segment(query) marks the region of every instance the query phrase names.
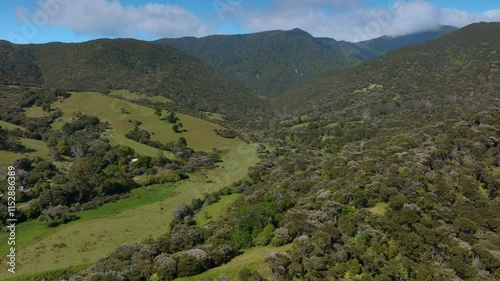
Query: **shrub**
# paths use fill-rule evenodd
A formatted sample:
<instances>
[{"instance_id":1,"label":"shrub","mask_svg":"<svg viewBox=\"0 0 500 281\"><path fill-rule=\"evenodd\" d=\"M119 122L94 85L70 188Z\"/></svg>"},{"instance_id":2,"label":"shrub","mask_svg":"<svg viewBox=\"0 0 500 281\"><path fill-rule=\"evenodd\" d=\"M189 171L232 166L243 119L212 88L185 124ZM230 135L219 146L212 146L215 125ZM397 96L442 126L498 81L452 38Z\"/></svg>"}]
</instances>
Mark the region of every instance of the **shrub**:
<instances>
[{"instance_id":1,"label":"shrub","mask_svg":"<svg viewBox=\"0 0 500 281\"><path fill-rule=\"evenodd\" d=\"M154 263L154 269L160 281L161 280L165 280L167 281L175 279L177 275L177 264L175 260L171 258L168 254L163 253L156 257Z\"/></svg>"},{"instance_id":2,"label":"shrub","mask_svg":"<svg viewBox=\"0 0 500 281\"><path fill-rule=\"evenodd\" d=\"M274 237L272 240L272 245L277 246L282 246L287 244L291 242L292 240L292 238L288 229L284 228L276 228L278 229L274 230Z\"/></svg>"},{"instance_id":3,"label":"shrub","mask_svg":"<svg viewBox=\"0 0 500 281\"><path fill-rule=\"evenodd\" d=\"M187 251L180 255L178 263L178 277L190 276L198 274L204 271L209 268L210 264L210 258L207 253L203 250L199 249L194 249Z\"/></svg>"},{"instance_id":4,"label":"shrub","mask_svg":"<svg viewBox=\"0 0 500 281\"><path fill-rule=\"evenodd\" d=\"M266 246L270 242L273 237L273 233L275 229L273 225L272 224L268 224L254 239L253 241L256 246Z\"/></svg>"},{"instance_id":5,"label":"shrub","mask_svg":"<svg viewBox=\"0 0 500 281\"><path fill-rule=\"evenodd\" d=\"M225 138L233 139L237 137L236 132L233 130L224 129L222 130L216 129L215 132L218 135Z\"/></svg>"},{"instance_id":6,"label":"shrub","mask_svg":"<svg viewBox=\"0 0 500 281\"><path fill-rule=\"evenodd\" d=\"M80 218L76 215L71 213L70 207L60 205L58 206L49 208L43 211L42 210L42 215L38 218L41 222L49 227L56 227L62 224L68 223L69 222Z\"/></svg>"}]
</instances>

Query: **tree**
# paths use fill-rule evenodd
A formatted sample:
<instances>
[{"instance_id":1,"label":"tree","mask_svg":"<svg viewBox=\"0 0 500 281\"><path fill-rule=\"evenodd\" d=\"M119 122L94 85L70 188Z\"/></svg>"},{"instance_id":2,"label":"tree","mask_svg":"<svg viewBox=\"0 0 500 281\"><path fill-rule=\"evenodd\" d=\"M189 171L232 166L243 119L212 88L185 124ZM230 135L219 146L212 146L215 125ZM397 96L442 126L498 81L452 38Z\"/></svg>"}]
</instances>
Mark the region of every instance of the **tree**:
<instances>
[{"instance_id":1,"label":"tree","mask_svg":"<svg viewBox=\"0 0 500 281\"><path fill-rule=\"evenodd\" d=\"M180 119L178 119L173 111L172 111L166 116L165 120L169 123L173 123L173 124L177 122Z\"/></svg>"},{"instance_id":2,"label":"tree","mask_svg":"<svg viewBox=\"0 0 500 281\"><path fill-rule=\"evenodd\" d=\"M126 115L130 114L130 113L127 108L123 107L122 108L121 106L120 111L122 114L126 114Z\"/></svg>"},{"instance_id":3,"label":"tree","mask_svg":"<svg viewBox=\"0 0 500 281\"><path fill-rule=\"evenodd\" d=\"M168 254L164 253L163 253L158 256L155 259L154 263L157 274L159 278L159 280L173 280L177 275L177 264L175 260L171 258Z\"/></svg>"},{"instance_id":4,"label":"tree","mask_svg":"<svg viewBox=\"0 0 500 281\"><path fill-rule=\"evenodd\" d=\"M158 116L158 118L159 120L162 115L162 110L159 108L155 108L154 111L154 115Z\"/></svg>"},{"instance_id":5,"label":"tree","mask_svg":"<svg viewBox=\"0 0 500 281\"><path fill-rule=\"evenodd\" d=\"M177 268L178 268L178 277L182 277L195 275L200 273L209 268L210 258L207 253L203 250L195 248L196 249L189 250L180 255Z\"/></svg>"},{"instance_id":6,"label":"tree","mask_svg":"<svg viewBox=\"0 0 500 281\"><path fill-rule=\"evenodd\" d=\"M175 133L179 133L179 126L176 124L175 123L172 127L172 129Z\"/></svg>"},{"instance_id":7,"label":"tree","mask_svg":"<svg viewBox=\"0 0 500 281\"><path fill-rule=\"evenodd\" d=\"M286 281L293 280L293 276L289 271L289 267L291 263L290 256L286 253L274 252L265 258L265 260L268 264L272 271L274 280L279 281Z\"/></svg>"},{"instance_id":8,"label":"tree","mask_svg":"<svg viewBox=\"0 0 500 281\"><path fill-rule=\"evenodd\" d=\"M72 165L69 171L69 175L75 182L77 187L75 190L79 191L81 199L77 201L87 201L91 199L96 191L96 187L101 186L105 179L102 174L101 163L101 159L94 157L80 157L75 160Z\"/></svg>"},{"instance_id":9,"label":"tree","mask_svg":"<svg viewBox=\"0 0 500 281\"><path fill-rule=\"evenodd\" d=\"M180 137L178 141L178 144L184 147L187 147L187 141L184 137Z\"/></svg>"},{"instance_id":10,"label":"tree","mask_svg":"<svg viewBox=\"0 0 500 281\"><path fill-rule=\"evenodd\" d=\"M50 103L44 103L42 106L42 110L45 112L49 112L51 111L51 107Z\"/></svg>"}]
</instances>

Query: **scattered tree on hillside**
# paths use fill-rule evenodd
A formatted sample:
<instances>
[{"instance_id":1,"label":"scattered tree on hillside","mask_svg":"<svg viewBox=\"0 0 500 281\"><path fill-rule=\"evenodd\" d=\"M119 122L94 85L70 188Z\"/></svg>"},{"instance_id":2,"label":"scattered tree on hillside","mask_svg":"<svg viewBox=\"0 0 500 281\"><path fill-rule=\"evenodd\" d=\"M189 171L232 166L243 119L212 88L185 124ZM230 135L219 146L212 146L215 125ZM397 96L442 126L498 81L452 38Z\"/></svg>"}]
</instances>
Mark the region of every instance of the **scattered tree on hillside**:
<instances>
[{"instance_id":1,"label":"scattered tree on hillside","mask_svg":"<svg viewBox=\"0 0 500 281\"><path fill-rule=\"evenodd\" d=\"M44 103L42 106L42 110L45 112L49 113L51 110L51 104L49 103Z\"/></svg>"},{"instance_id":2,"label":"scattered tree on hillside","mask_svg":"<svg viewBox=\"0 0 500 281\"><path fill-rule=\"evenodd\" d=\"M172 110L166 117L165 120L169 123L176 123L179 119Z\"/></svg>"},{"instance_id":3,"label":"scattered tree on hillside","mask_svg":"<svg viewBox=\"0 0 500 281\"><path fill-rule=\"evenodd\" d=\"M172 127L172 129L175 133L179 133L180 131L179 130L179 126L176 124L175 123Z\"/></svg>"},{"instance_id":4,"label":"scattered tree on hillside","mask_svg":"<svg viewBox=\"0 0 500 281\"><path fill-rule=\"evenodd\" d=\"M180 137L178 141L179 144L183 147L187 147L187 141L184 137Z\"/></svg>"},{"instance_id":5,"label":"scattered tree on hillside","mask_svg":"<svg viewBox=\"0 0 500 281\"><path fill-rule=\"evenodd\" d=\"M158 116L158 119L160 119L162 115L162 110L159 108L155 108L154 111L154 115Z\"/></svg>"}]
</instances>

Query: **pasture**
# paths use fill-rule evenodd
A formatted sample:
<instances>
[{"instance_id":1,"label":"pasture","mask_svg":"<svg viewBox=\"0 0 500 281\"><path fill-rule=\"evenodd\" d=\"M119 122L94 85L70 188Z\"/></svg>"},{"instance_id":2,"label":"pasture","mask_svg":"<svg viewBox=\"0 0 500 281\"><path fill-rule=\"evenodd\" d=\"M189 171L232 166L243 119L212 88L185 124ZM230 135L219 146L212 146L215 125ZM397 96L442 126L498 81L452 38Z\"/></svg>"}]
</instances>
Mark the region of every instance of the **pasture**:
<instances>
[{"instance_id":1,"label":"pasture","mask_svg":"<svg viewBox=\"0 0 500 281\"><path fill-rule=\"evenodd\" d=\"M0 161L0 168L4 168L12 164L16 160L22 158L39 157L44 158L48 158L49 150L47 146L44 142L36 140L24 138L21 138L20 140L22 144L26 146L26 148L34 150L34 152L21 153L6 151L0 151L1 156Z\"/></svg>"},{"instance_id":2,"label":"pasture","mask_svg":"<svg viewBox=\"0 0 500 281\"><path fill-rule=\"evenodd\" d=\"M244 196L240 194L230 194L232 195L222 196L219 201L215 203L205 207L194 217L194 221L200 226L204 226L208 224L213 221L217 220L226 213L229 208L239 199Z\"/></svg>"},{"instance_id":3,"label":"pasture","mask_svg":"<svg viewBox=\"0 0 500 281\"><path fill-rule=\"evenodd\" d=\"M255 247L246 250L241 254L226 264L220 266L209 270L201 274L189 277L180 278L174 279L180 281L191 281L202 280L205 278L215 279L223 274L231 280L238 280L238 275L241 270L245 268L249 269L252 271L258 271L263 276L267 278L271 278L272 274L264 260L268 255L274 252L285 252L293 246L290 244L280 247L267 246L263 247Z\"/></svg>"},{"instance_id":4,"label":"pasture","mask_svg":"<svg viewBox=\"0 0 500 281\"><path fill-rule=\"evenodd\" d=\"M175 113L187 132L174 133L171 124L154 115L154 109L132 103L128 101L115 98L98 93L72 93L72 96L61 103L58 102L53 104L53 108L60 108L64 114L62 120L53 124L53 129L60 129L64 123L74 116L75 112L80 112L99 117L102 122L108 122L112 127L110 134L110 143L116 145L121 144L129 146L133 148L139 153L144 155L157 156L158 149L143 145L132 140L127 139L125 135L134 128L133 122L136 120L142 122L141 129L144 129L152 133L151 139L165 143L172 141L177 141L181 136L187 139L188 146L196 150L201 150L208 151L214 148L224 149L236 146L241 141L236 139L227 139L216 135L214 130L223 128L221 126L202 119L183 114ZM163 116L166 116L167 111L163 111Z\"/></svg>"},{"instance_id":5,"label":"pasture","mask_svg":"<svg viewBox=\"0 0 500 281\"><path fill-rule=\"evenodd\" d=\"M18 239L17 253L19 262L17 270L19 275L30 274L35 272L59 269L95 262L101 257L113 251L116 247L125 243L135 243L151 237L157 237L165 233L172 218L172 211L182 204L189 204L193 198L201 198L205 192L213 192L236 181L245 177L249 167L255 165L258 159L254 146L239 141L223 155L223 161L218 168L211 170L203 170L192 175L190 179L180 182L175 185L160 185L135 191L130 198L107 204L97 209L78 213L81 219L52 229L46 228L36 220L20 224L17 231ZM0 280L10 277L4 269L0 275ZM5 256L7 248L2 244L0 255ZM1 239L5 239L6 235L2 234Z\"/></svg>"}]
</instances>

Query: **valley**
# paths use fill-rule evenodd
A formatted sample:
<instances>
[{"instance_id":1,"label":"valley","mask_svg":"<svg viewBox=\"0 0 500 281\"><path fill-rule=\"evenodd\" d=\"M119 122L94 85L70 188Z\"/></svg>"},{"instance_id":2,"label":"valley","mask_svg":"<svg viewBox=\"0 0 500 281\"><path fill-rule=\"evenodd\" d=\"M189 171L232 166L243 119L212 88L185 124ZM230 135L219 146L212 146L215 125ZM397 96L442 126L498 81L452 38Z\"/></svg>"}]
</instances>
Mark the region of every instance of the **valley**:
<instances>
[{"instance_id":1,"label":"valley","mask_svg":"<svg viewBox=\"0 0 500 281\"><path fill-rule=\"evenodd\" d=\"M186 138L194 149L210 151L214 148L222 151L221 163L218 168L196 172L190 175L189 179L179 183L142 187L132 191L131 196L92 210L75 212L81 219L49 230L41 222L34 220L21 224L18 229L20 236L17 245L19 259L25 261L18 264L18 274L23 275L91 263L124 243L136 243L148 238L161 236L167 231L173 210L183 204L189 204L194 199L219 190L245 177L248 169L259 161L253 144L245 143L238 139L227 139L216 135L214 131L223 127L204 120L184 114L177 114L186 131L176 135L167 123L154 114L153 109L126 101L97 93L73 93L69 99L52 104L53 110L60 109L62 113L60 120L52 124L52 130L60 130L62 125L75 119L75 112L97 116L104 122L109 122L112 129L108 131L111 145L127 145L142 155L153 156L158 155L158 149L132 141L124 135L134 128L129 120L138 120L144 123L147 130L154 133L153 140L172 141L182 136ZM21 139L22 144L36 151L32 155L48 159L48 150L44 142L25 139ZM1 152L6 165L26 155ZM4 122L5 128L12 129L21 127ZM120 108L127 108L127 114L121 113ZM1 253L6 253L7 249L2 244ZM40 108L39 117L46 115ZM8 274L2 274L0 278L7 278Z\"/></svg>"},{"instance_id":2,"label":"valley","mask_svg":"<svg viewBox=\"0 0 500 281\"><path fill-rule=\"evenodd\" d=\"M61 43L19 45L0 40L0 168L15 165L17 181L28 189L18 193L17 276L7 273L5 260L9 245L0 243L1 280L138 281L189 280L285 281L294 280L498 280L500 274L500 23L482 23L457 28L446 26L400 36L386 36L355 43L314 36L300 29L268 31L241 35L220 35L146 41L127 39L100 39L75 44ZM6 223L10 213L2 203L0 242L7 239ZM3 194L8 190L4 180L0 185Z\"/></svg>"}]
</instances>

